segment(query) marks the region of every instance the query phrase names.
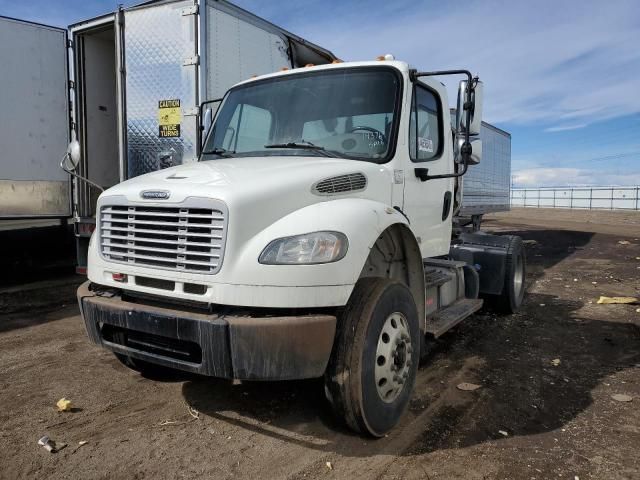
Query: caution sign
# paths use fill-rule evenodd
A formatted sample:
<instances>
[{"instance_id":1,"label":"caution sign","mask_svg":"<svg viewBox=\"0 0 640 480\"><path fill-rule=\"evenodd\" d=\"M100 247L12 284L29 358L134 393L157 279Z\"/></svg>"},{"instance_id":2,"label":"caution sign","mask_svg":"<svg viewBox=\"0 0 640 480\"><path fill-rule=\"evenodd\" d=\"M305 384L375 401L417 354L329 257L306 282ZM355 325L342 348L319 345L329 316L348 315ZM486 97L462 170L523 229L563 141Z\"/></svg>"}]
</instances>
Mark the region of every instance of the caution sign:
<instances>
[{"instance_id":1,"label":"caution sign","mask_svg":"<svg viewBox=\"0 0 640 480\"><path fill-rule=\"evenodd\" d=\"M180 137L180 127L182 116L180 105L180 99L171 99L169 100L160 100L158 103L158 113L159 133L159 137Z\"/></svg>"}]
</instances>

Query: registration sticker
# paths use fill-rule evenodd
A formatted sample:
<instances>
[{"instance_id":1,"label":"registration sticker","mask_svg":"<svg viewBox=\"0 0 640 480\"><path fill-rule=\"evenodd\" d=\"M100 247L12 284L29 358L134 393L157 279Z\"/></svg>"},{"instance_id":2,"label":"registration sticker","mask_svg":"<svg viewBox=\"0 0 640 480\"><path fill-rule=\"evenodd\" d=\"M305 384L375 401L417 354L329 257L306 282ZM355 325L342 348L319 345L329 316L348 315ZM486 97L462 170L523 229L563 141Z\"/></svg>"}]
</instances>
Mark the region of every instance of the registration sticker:
<instances>
[{"instance_id":1,"label":"registration sticker","mask_svg":"<svg viewBox=\"0 0 640 480\"><path fill-rule=\"evenodd\" d=\"M431 153L433 153L434 149L433 148L433 142L431 139L423 137L418 137L418 147L419 151Z\"/></svg>"}]
</instances>

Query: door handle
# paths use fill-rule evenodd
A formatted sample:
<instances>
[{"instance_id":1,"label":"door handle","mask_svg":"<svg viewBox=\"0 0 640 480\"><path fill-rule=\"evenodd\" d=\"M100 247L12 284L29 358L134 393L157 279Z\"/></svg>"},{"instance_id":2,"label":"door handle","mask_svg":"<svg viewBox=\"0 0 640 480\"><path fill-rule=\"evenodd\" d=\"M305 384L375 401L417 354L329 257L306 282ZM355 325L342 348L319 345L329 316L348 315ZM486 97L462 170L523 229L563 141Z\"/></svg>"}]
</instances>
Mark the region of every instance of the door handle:
<instances>
[{"instance_id":1,"label":"door handle","mask_svg":"<svg viewBox=\"0 0 640 480\"><path fill-rule=\"evenodd\" d=\"M414 172L416 177L420 179L423 182L428 180L429 178L428 172L429 172L428 168L414 168Z\"/></svg>"}]
</instances>

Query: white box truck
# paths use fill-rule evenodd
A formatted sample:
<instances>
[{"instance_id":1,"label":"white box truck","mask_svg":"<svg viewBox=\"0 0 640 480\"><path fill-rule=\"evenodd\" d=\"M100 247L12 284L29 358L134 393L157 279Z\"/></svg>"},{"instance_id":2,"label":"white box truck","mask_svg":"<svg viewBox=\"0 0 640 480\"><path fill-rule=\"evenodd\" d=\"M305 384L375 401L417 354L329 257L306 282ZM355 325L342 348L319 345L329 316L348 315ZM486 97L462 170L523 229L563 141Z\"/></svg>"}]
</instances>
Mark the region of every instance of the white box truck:
<instances>
[{"instance_id":1,"label":"white box truck","mask_svg":"<svg viewBox=\"0 0 640 480\"><path fill-rule=\"evenodd\" d=\"M236 84L224 96L206 136L198 161L138 176L104 191L96 201L97 225L88 249L88 281L78 289L78 301L90 340L110 350L125 364L133 369L172 368L211 376L244 380L279 380L324 377L327 395L339 416L354 430L381 437L397 423L409 401L421 354L429 337L438 337L480 308L485 298L502 311L514 312L524 300L525 254L520 237L469 233L453 227L462 204L463 175L481 160L482 83L467 71L420 72L388 55L377 61L312 65L261 75ZM458 114L452 131L446 89L438 78L443 75L464 75L458 92ZM78 145L70 150L77 161Z\"/></svg>"}]
</instances>

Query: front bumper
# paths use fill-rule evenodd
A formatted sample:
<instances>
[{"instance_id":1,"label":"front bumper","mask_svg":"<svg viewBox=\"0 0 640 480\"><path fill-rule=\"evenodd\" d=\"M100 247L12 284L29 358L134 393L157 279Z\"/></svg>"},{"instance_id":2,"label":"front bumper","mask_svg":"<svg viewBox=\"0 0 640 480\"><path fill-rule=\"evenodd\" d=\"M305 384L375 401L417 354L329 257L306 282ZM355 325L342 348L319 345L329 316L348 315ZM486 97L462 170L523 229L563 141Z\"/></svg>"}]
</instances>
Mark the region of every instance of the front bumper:
<instances>
[{"instance_id":1,"label":"front bumper","mask_svg":"<svg viewBox=\"0 0 640 480\"><path fill-rule=\"evenodd\" d=\"M308 314L297 316L252 315L249 311L232 310L233 313L207 314L123 300L119 291L98 286L86 281L78 290L78 301L89 338L93 342L117 353L156 364L204 375L245 380L280 380L314 378L323 375L331 353L336 329L336 316L323 314Z\"/></svg>"}]
</instances>

